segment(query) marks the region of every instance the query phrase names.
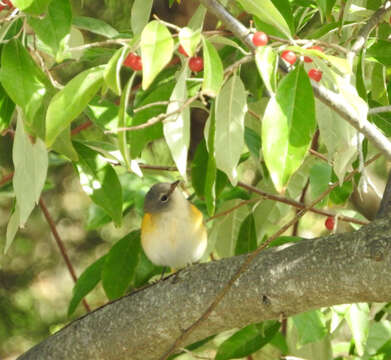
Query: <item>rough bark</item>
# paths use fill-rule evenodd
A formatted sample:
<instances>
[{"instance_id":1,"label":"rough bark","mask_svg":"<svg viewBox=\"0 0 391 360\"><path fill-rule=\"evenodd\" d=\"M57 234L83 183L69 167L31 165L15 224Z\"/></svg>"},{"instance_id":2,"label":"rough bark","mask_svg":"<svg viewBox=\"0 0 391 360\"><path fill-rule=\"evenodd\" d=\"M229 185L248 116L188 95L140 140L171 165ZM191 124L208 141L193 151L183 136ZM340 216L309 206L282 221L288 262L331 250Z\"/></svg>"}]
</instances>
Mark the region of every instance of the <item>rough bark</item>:
<instances>
[{"instance_id":1,"label":"rough bark","mask_svg":"<svg viewBox=\"0 0 391 360\"><path fill-rule=\"evenodd\" d=\"M389 274L391 267L391 226L389 218L382 218L354 232L301 241L292 245L268 249L260 253L251 266L239 279L208 319L190 335L189 344L215 333L268 319L278 319L281 315L288 316L313 309L338 304L356 302L391 302L391 278ZM122 359L157 360L171 345L184 329L197 320L245 259L245 255L203 264L196 265L182 271L177 275L115 301L77 320L33 348L18 359L24 360L43 359L70 360L103 359L107 360Z\"/></svg>"}]
</instances>

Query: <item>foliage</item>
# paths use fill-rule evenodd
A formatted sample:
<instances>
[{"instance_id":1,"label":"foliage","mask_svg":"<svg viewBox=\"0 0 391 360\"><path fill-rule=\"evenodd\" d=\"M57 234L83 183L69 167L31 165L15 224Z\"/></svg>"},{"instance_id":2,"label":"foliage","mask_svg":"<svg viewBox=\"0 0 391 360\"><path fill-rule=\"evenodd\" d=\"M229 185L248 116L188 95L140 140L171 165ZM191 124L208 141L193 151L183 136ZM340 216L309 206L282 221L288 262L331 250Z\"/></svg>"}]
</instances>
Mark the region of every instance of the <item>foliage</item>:
<instances>
[{"instance_id":1,"label":"foliage","mask_svg":"<svg viewBox=\"0 0 391 360\"><path fill-rule=\"evenodd\" d=\"M65 169L78 179L81 189L91 200L85 210L84 232L101 238L112 224L117 242L109 241L99 256L92 252L73 290L73 295L58 324L68 321L82 300L101 283L109 301L147 283L163 270L151 263L142 250L138 231L145 193L152 184L161 181L184 180L183 187L206 218L219 214L208 223L209 245L203 260L233 256L253 251L295 214L294 209L277 199L311 202L325 216L335 216L338 222L364 224L364 217L352 207L349 199L355 190L367 195L371 179L364 166L375 152L372 138L366 138L346 121L336 107L325 105L315 95L313 88L319 85L338 96L357 120L378 127L385 136L391 136L390 114L369 112L371 108L389 105L391 98L391 31L388 14L374 20L378 23L358 53L349 53L360 31L381 5L381 0L366 1L319 0L308 2L297 0L239 0L230 2L228 10L246 24L253 23L251 32L264 31L270 39L266 45L254 49L219 24L214 23L215 31L204 31L204 22L209 21L204 6L197 4L183 27L151 17L153 1L134 1L124 7L128 25L121 20L110 22L93 14L85 13L69 0L13 0L14 9L7 7L0 11L0 146L12 156L13 186L1 181L0 201L8 213L8 224L2 240L4 251L12 253L21 240L16 231L24 226L43 192L62 187L55 173ZM307 344L322 343L331 350L317 359L340 358L350 355L365 359L375 355L377 359L389 358L391 351L389 341L391 326L387 318L389 307L364 304L353 304L299 314L289 319L284 337L277 321L252 324L228 336L218 335L186 350L199 351L213 344L217 360L244 357L269 346L281 354L306 356ZM310 215L302 220L299 227L276 240L271 246L300 241L299 235L316 236L322 233L324 218ZM123 64L130 52L141 56L142 70L137 72ZM203 71L190 72L188 58L197 55L203 58ZM5 335L11 321L0 315L0 341L12 337ZM287 50L293 51L297 59L289 64L280 55ZM108 8L116 19L123 10L108 0ZM264 198L250 191L243 183L251 183L264 193ZM357 174L353 180L344 180L354 168ZM331 181L340 185L326 195ZM4 256L5 270L10 263L10 253ZM11 307L0 302L0 314ZM314 78L312 69L321 70L321 77ZM0 166L8 170L7 161L2 156ZM351 341L341 336L350 330ZM0 347L0 357L8 349ZM0 289L0 300L6 295Z\"/></svg>"}]
</instances>

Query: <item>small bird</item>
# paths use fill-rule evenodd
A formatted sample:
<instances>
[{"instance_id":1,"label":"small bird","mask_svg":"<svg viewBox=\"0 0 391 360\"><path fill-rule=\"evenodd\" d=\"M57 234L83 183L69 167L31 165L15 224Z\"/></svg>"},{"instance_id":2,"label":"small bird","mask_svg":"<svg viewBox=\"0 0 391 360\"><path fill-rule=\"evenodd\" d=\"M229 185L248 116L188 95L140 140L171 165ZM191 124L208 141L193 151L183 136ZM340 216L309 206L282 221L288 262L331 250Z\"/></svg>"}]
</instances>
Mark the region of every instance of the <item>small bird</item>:
<instances>
[{"instance_id":1,"label":"small bird","mask_svg":"<svg viewBox=\"0 0 391 360\"><path fill-rule=\"evenodd\" d=\"M195 262L199 260L205 252L207 244L207 234L206 229L203 223L203 215L196 207L187 200L183 194L177 187L179 180L172 183L160 183L153 185L146 195L144 205L144 215L141 227L141 241L144 251L149 259L156 265L167 266L173 268L180 268Z\"/></svg>"}]
</instances>

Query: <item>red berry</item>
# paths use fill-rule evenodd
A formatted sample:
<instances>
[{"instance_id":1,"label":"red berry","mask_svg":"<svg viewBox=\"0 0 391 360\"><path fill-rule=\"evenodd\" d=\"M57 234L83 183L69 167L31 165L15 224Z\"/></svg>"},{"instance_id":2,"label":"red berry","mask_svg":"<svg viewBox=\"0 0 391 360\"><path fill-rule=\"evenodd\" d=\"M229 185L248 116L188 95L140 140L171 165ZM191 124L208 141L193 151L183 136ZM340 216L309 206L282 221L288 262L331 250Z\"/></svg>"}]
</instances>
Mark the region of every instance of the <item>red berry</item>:
<instances>
[{"instance_id":1,"label":"red berry","mask_svg":"<svg viewBox=\"0 0 391 360\"><path fill-rule=\"evenodd\" d=\"M335 225L335 221L334 217L329 216L326 220L325 223L325 227L330 231L332 231L333 230Z\"/></svg>"},{"instance_id":2,"label":"red berry","mask_svg":"<svg viewBox=\"0 0 391 360\"><path fill-rule=\"evenodd\" d=\"M12 3L10 2L12 1L6 0L2 0L1 2L5 5L0 5L0 11L1 11L6 8L13 9L14 7Z\"/></svg>"},{"instance_id":3,"label":"red berry","mask_svg":"<svg viewBox=\"0 0 391 360\"><path fill-rule=\"evenodd\" d=\"M321 51L322 53L323 49L323 48L319 46L312 46L314 47L310 47L309 49ZM310 63L311 61L312 63L312 59L310 57L306 56L304 56L304 62Z\"/></svg>"},{"instance_id":4,"label":"red berry","mask_svg":"<svg viewBox=\"0 0 391 360\"><path fill-rule=\"evenodd\" d=\"M315 81L319 82L321 80L322 76L322 71L313 68L308 71L308 76Z\"/></svg>"},{"instance_id":5,"label":"red berry","mask_svg":"<svg viewBox=\"0 0 391 360\"><path fill-rule=\"evenodd\" d=\"M178 48L178 52L185 56L186 57L188 57L188 55L182 46L181 44Z\"/></svg>"},{"instance_id":6,"label":"red berry","mask_svg":"<svg viewBox=\"0 0 391 360\"><path fill-rule=\"evenodd\" d=\"M297 58L295 53L293 51L289 50L284 50L281 55L282 58L286 61L292 65L295 63Z\"/></svg>"},{"instance_id":7,"label":"red berry","mask_svg":"<svg viewBox=\"0 0 391 360\"><path fill-rule=\"evenodd\" d=\"M263 46L267 44L269 39L268 38L267 34L261 31L257 31L253 36L252 41L255 46Z\"/></svg>"},{"instance_id":8,"label":"red berry","mask_svg":"<svg viewBox=\"0 0 391 360\"><path fill-rule=\"evenodd\" d=\"M198 72L202 70L203 68L203 60L202 58L198 56L193 56L195 57L191 57L189 61L189 68L194 72Z\"/></svg>"},{"instance_id":9,"label":"red berry","mask_svg":"<svg viewBox=\"0 0 391 360\"><path fill-rule=\"evenodd\" d=\"M126 58L124 61L124 66L129 67L135 71L141 71L142 69L142 62L141 57L134 53L130 53Z\"/></svg>"}]
</instances>

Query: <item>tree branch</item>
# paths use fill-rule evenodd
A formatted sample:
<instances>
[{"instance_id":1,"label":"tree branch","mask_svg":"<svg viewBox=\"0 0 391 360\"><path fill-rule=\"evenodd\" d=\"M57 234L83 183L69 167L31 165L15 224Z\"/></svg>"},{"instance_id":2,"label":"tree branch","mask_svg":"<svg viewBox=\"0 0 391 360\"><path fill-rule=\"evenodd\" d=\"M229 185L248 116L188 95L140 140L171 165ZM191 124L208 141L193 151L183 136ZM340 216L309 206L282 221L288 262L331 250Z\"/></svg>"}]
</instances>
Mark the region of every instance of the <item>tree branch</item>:
<instances>
[{"instance_id":1,"label":"tree branch","mask_svg":"<svg viewBox=\"0 0 391 360\"><path fill-rule=\"evenodd\" d=\"M347 104L338 93L336 93L316 83L312 82L315 96L328 106L338 113L340 116L346 120L355 128L360 132L382 152L387 158L391 160L391 144L389 141L377 127L368 121L364 121L357 116L355 109ZM251 40L250 31L234 17L216 0L200 0L201 3L221 21L230 30L250 48L254 51L255 47ZM386 1L385 6L389 6L390 1ZM283 71L287 71L284 67Z\"/></svg>"},{"instance_id":2,"label":"tree branch","mask_svg":"<svg viewBox=\"0 0 391 360\"><path fill-rule=\"evenodd\" d=\"M269 319L279 319L281 315L289 316L312 309L353 302L391 302L391 277L385 275L391 267L390 243L391 231L389 221L380 219L356 232L334 235L312 240L305 240L288 246L269 249L257 255L250 267L240 278L209 317L190 335L184 344L189 344L221 331ZM172 277L106 305L75 321L21 356L20 360L62 359L73 360L100 359L114 359L151 360L158 359L182 333L183 329L194 323L246 260L248 256L244 255L189 267Z\"/></svg>"}]
</instances>

